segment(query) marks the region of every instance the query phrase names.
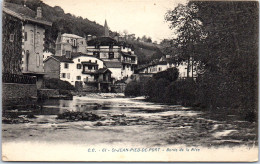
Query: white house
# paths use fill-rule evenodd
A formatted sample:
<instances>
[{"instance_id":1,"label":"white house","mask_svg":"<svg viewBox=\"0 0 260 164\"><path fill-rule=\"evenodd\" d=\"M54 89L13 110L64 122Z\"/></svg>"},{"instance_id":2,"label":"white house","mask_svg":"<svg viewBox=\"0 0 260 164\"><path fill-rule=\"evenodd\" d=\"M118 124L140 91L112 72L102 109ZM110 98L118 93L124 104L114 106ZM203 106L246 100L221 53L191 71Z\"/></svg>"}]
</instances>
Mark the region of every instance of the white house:
<instances>
[{"instance_id":1,"label":"white house","mask_svg":"<svg viewBox=\"0 0 260 164\"><path fill-rule=\"evenodd\" d=\"M51 56L44 61L44 62L46 77L53 78L59 78L60 80L67 81L73 85L77 87L88 88L95 88L99 90L102 89L108 89L111 81L111 70L107 69L102 60L95 57L91 55L87 55L82 53L72 53L71 58L67 58L64 56Z\"/></svg>"}]
</instances>

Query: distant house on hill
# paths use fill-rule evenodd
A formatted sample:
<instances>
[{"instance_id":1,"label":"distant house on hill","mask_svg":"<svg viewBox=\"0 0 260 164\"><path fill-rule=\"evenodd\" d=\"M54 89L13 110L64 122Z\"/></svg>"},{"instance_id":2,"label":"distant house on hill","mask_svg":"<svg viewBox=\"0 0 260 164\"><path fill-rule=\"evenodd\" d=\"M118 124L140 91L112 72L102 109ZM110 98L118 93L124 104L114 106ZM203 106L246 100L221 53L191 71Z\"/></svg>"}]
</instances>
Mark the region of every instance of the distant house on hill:
<instances>
[{"instance_id":1,"label":"distant house on hill","mask_svg":"<svg viewBox=\"0 0 260 164\"><path fill-rule=\"evenodd\" d=\"M110 87L111 79L111 71L104 66L104 61L95 57L92 55L88 55L78 52L80 53L71 53L71 58L67 58L66 56L51 56L44 61L44 66L47 79L48 78L57 78L61 80L70 82L70 83L78 88L82 88L83 90L92 91L108 91Z\"/></svg>"},{"instance_id":2,"label":"distant house on hill","mask_svg":"<svg viewBox=\"0 0 260 164\"><path fill-rule=\"evenodd\" d=\"M40 88L44 72L43 65L43 55L45 32L46 27L52 25L52 23L47 21L42 15L42 11L41 7L38 7L36 12L24 6L11 3L4 2L3 9L3 30L2 32L3 36L3 40L2 63L3 73L18 74L22 74L37 77L37 87Z\"/></svg>"}]
</instances>

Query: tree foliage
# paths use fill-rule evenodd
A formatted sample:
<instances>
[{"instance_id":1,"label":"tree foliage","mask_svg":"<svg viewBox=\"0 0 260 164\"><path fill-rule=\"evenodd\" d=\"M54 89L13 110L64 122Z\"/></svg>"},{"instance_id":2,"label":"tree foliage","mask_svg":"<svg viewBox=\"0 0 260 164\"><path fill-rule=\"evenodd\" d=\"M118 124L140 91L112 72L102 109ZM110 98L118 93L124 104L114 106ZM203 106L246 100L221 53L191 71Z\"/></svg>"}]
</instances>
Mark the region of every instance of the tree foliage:
<instances>
[{"instance_id":1,"label":"tree foliage","mask_svg":"<svg viewBox=\"0 0 260 164\"><path fill-rule=\"evenodd\" d=\"M184 5L179 5L172 11L167 13L166 18L171 24L171 28L177 28L177 37L174 42L179 50L188 54L196 54L196 58L203 66L204 72L197 80L198 88L198 100L206 105L211 109L215 109L218 107L236 108L243 113L251 113L257 110L257 90L258 46L258 2L231 2L233 1L221 2L194 1ZM197 6L194 11L191 6Z\"/></svg>"}]
</instances>

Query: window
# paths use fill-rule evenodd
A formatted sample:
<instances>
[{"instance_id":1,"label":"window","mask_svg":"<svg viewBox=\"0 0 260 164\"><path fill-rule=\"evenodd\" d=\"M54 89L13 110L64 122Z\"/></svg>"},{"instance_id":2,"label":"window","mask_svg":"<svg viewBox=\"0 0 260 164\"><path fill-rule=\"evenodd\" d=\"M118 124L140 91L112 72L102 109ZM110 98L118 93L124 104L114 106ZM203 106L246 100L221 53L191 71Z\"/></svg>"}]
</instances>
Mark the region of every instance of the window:
<instances>
[{"instance_id":1,"label":"window","mask_svg":"<svg viewBox=\"0 0 260 164\"><path fill-rule=\"evenodd\" d=\"M95 60L95 63L97 63L97 60Z\"/></svg>"},{"instance_id":2,"label":"window","mask_svg":"<svg viewBox=\"0 0 260 164\"><path fill-rule=\"evenodd\" d=\"M24 35L25 39L24 37L25 41L27 41L27 32L25 32Z\"/></svg>"},{"instance_id":3,"label":"window","mask_svg":"<svg viewBox=\"0 0 260 164\"><path fill-rule=\"evenodd\" d=\"M67 44L68 43L71 41L67 40Z\"/></svg>"},{"instance_id":4,"label":"window","mask_svg":"<svg viewBox=\"0 0 260 164\"><path fill-rule=\"evenodd\" d=\"M100 52L96 51L92 53L94 54L93 55L97 57L98 59L100 56Z\"/></svg>"},{"instance_id":5,"label":"window","mask_svg":"<svg viewBox=\"0 0 260 164\"><path fill-rule=\"evenodd\" d=\"M76 39L73 39L73 46L77 47L75 46L77 46L76 42Z\"/></svg>"},{"instance_id":6,"label":"window","mask_svg":"<svg viewBox=\"0 0 260 164\"><path fill-rule=\"evenodd\" d=\"M81 69L81 64L77 64L77 69Z\"/></svg>"},{"instance_id":7,"label":"window","mask_svg":"<svg viewBox=\"0 0 260 164\"><path fill-rule=\"evenodd\" d=\"M88 61L91 63L91 60Z\"/></svg>"},{"instance_id":8,"label":"window","mask_svg":"<svg viewBox=\"0 0 260 164\"><path fill-rule=\"evenodd\" d=\"M71 52L70 51L66 51L66 58L71 58Z\"/></svg>"},{"instance_id":9,"label":"window","mask_svg":"<svg viewBox=\"0 0 260 164\"><path fill-rule=\"evenodd\" d=\"M88 69L91 70L92 70L92 66L88 66Z\"/></svg>"},{"instance_id":10,"label":"window","mask_svg":"<svg viewBox=\"0 0 260 164\"><path fill-rule=\"evenodd\" d=\"M66 78L66 73L62 73L62 78Z\"/></svg>"},{"instance_id":11,"label":"window","mask_svg":"<svg viewBox=\"0 0 260 164\"><path fill-rule=\"evenodd\" d=\"M10 34L10 39L9 37L10 42L13 42L14 40L14 34Z\"/></svg>"},{"instance_id":12,"label":"window","mask_svg":"<svg viewBox=\"0 0 260 164\"><path fill-rule=\"evenodd\" d=\"M82 46L83 45L83 41L81 41Z\"/></svg>"},{"instance_id":13,"label":"window","mask_svg":"<svg viewBox=\"0 0 260 164\"><path fill-rule=\"evenodd\" d=\"M64 68L69 68L69 67L68 63L65 63L64 66Z\"/></svg>"},{"instance_id":14,"label":"window","mask_svg":"<svg viewBox=\"0 0 260 164\"><path fill-rule=\"evenodd\" d=\"M76 76L77 80L81 80L81 76L77 76L77 78Z\"/></svg>"},{"instance_id":15,"label":"window","mask_svg":"<svg viewBox=\"0 0 260 164\"><path fill-rule=\"evenodd\" d=\"M78 62L80 62L80 59L78 59Z\"/></svg>"},{"instance_id":16,"label":"window","mask_svg":"<svg viewBox=\"0 0 260 164\"><path fill-rule=\"evenodd\" d=\"M113 59L114 57L114 52L109 52L109 59Z\"/></svg>"},{"instance_id":17,"label":"window","mask_svg":"<svg viewBox=\"0 0 260 164\"><path fill-rule=\"evenodd\" d=\"M125 70L125 65L123 65L123 70Z\"/></svg>"},{"instance_id":18,"label":"window","mask_svg":"<svg viewBox=\"0 0 260 164\"><path fill-rule=\"evenodd\" d=\"M70 73L67 73L67 78L70 79Z\"/></svg>"},{"instance_id":19,"label":"window","mask_svg":"<svg viewBox=\"0 0 260 164\"><path fill-rule=\"evenodd\" d=\"M161 71L161 67L159 67L159 71Z\"/></svg>"},{"instance_id":20,"label":"window","mask_svg":"<svg viewBox=\"0 0 260 164\"><path fill-rule=\"evenodd\" d=\"M34 42L34 34L32 29L31 31L31 44L35 43Z\"/></svg>"},{"instance_id":21,"label":"window","mask_svg":"<svg viewBox=\"0 0 260 164\"><path fill-rule=\"evenodd\" d=\"M38 52L36 55L36 62L38 68L40 65L40 57Z\"/></svg>"}]
</instances>

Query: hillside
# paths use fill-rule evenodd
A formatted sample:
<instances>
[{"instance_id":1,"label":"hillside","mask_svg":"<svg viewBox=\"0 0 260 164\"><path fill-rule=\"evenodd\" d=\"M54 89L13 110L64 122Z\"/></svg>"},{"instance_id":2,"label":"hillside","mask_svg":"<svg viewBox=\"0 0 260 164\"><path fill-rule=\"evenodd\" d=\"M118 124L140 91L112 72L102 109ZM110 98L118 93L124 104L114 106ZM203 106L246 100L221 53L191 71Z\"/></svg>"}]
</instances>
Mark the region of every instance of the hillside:
<instances>
[{"instance_id":1,"label":"hillside","mask_svg":"<svg viewBox=\"0 0 260 164\"><path fill-rule=\"evenodd\" d=\"M46 4L40 0L27 0L25 5L32 10L36 11L39 6L42 8L43 16L49 21L53 22L52 27L46 30L45 43L46 43L44 47L50 51L54 53L55 41L59 32L64 33L72 33L81 36L93 35L98 36L102 36L104 32L104 27L96 22L88 20L87 18L83 19L82 17L78 17L69 13L65 13L63 9L58 6L52 7ZM139 59L139 63L142 64L146 63L155 58L159 58L163 55L159 48L155 45L151 43L140 42L135 40L130 40L126 42L134 45L137 54ZM24 5L24 0L6 0L6 2L14 3ZM115 35L116 33L111 31L111 35Z\"/></svg>"}]
</instances>

